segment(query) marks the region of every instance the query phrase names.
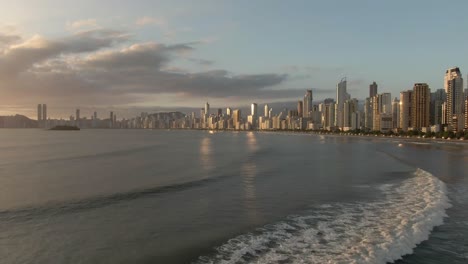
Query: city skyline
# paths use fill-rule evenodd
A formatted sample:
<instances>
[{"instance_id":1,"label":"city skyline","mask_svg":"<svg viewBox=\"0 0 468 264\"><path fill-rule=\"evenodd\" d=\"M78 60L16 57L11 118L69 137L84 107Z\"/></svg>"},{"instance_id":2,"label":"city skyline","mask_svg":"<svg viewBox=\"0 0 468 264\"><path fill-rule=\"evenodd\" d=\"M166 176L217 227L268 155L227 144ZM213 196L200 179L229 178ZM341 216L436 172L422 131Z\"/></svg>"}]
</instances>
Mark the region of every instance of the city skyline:
<instances>
[{"instance_id":1,"label":"city skyline","mask_svg":"<svg viewBox=\"0 0 468 264\"><path fill-rule=\"evenodd\" d=\"M77 107L75 116L71 115L68 120L47 118L47 104L39 104L37 108L37 127L48 128L58 125L71 125L87 128L164 128L227 130L280 130L349 131L356 131L390 133L396 133L412 131L425 133L454 132L468 131L468 93L462 90L463 80L458 67L446 69L446 74L444 78L445 88L432 91L427 83L414 83L413 90L401 91L399 98L386 91L378 91L378 85L375 81L369 85L369 97L360 103L353 95L347 92L347 79L343 77L336 86L336 97L313 103L313 90L306 90L303 100L297 101L297 105L291 108L282 108L274 110L266 103L263 107L263 115L258 113L258 103L252 102L250 106L250 110L235 108L229 105L211 110L209 102L205 102L198 117L195 111L184 113L178 111L149 113L143 112L136 116L128 119L124 117L117 120L117 115L110 111L110 119L99 119L96 110L89 119L80 117L81 110ZM0 127L35 127L31 123L23 118L11 119L1 122ZM242 111L247 114L242 117Z\"/></svg>"},{"instance_id":2,"label":"city skyline","mask_svg":"<svg viewBox=\"0 0 468 264\"><path fill-rule=\"evenodd\" d=\"M35 108L38 102L44 102L51 106L48 115L53 118L67 117L74 108L82 108L81 116L90 116L95 111L113 111L124 117L129 117L143 111L195 108L207 101L213 102L213 108L231 104L248 107L253 100L259 103L295 104L306 90L312 89L316 100L333 97L337 80L347 76L347 90L361 101L367 97L369 84L375 81L381 89L395 94L411 88L415 82L424 82L434 89L443 88L442 71L456 65L462 69L468 68L465 61L468 51L464 46L456 44L466 42L466 37L458 33L457 28L443 26L449 24L463 24L464 16L439 16L442 11L461 12L468 3L458 1L456 10L441 2L355 2L333 1L329 2L301 1L287 3L279 1L257 2L238 1L231 3L204 1L195 4L185 1L141 1L131 5L123 2L112 2L113 9L110 17L103 7L112 3L84 1L75 10L73 2L35 1L17 1L13 4L6 2L1 12L4 23L0 25L0 75L2 79L0 86L0 116L20 113L32 118L36 115ZM448 44L439 36L450 33L455 39ZM415 13L423 13L432 19L418 19Z\"/></svg>"}]
</instances>

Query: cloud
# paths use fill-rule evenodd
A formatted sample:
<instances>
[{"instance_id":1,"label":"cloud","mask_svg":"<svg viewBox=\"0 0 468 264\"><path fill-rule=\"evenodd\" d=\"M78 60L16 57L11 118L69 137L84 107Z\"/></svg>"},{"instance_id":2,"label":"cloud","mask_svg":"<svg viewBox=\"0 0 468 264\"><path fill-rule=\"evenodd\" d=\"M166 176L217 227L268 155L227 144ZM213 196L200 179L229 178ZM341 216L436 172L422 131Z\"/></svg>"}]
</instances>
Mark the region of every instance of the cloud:
<instances>
[{"instance_id":1,"label":"cloud","mask_svg":"<svg viewBox=\"0 0 468 264\"><path fill-rule=\"evenodd\" d=\"M210 60L201 59L197 58L189 58L188 60L194 63L204 66L209 66L214 64L214 61Z\"/></svg>"},{"instance_id":2,"label":"cloud","mask_svg":"<svg viewBox=\"0 0 468 264\"><path fill-rule=\"evenodd\" d=\"M8 45L16 43L20 41L21 39L21 37L17 35L10 34L0 33L0 47L6 45Z\"/></svg>"},{"instance_id":3,"label":"cloud","mask_svg":"<svg viewBox=\"0 0 468 264\"><path fill-rule=\"evenodd\" d=\"M0 77L7 78L11 78L31 68L36 64L41 63L47 60L54 59L60 56L70 54L77 54L96 51L103 48L110 47L118 43L129 41L129 36L122 32L110 30L91 30L76 33L70 36L58 39L52 40L39 35L36 35L18 44L12 45L5 49L3 53L0 57Z\"/></svg>"},{"instance_id":4,"label":"cloud","mask_svg":"<svg viewBox=\"0 0 468 264\"><path fill-rule=\"evenodd\" d=\"M84 20L78 20L67 24L67 29L70 30L75 31L73 30L91 29L95 29L99 27L96 19L86 19Z\"/></svg>"},{"instance_id":5,"label":"cloud","mask_svg":"<svg viewBox=\"0 0 468 264\"><path fill-rule=\"evenodd\" d=\"M237 74L224 69L216 69L208 71L192 72L173 65L175 61L189 61L203 65L213 65L211 60L187 56L195 52L198 46L206 44L202 41L169 44L150 42L139 43L133 40L128 32L103 29L95 29L76 32L60 38L49 38L39 35L28 38L17 38L0 53L0 76L3 80L0 84L0 103L35 104L42 102L58 105L126 105L148 103L148 99L155 104L168 104L164 98L173 97L188 105L195 98L208 98L248 100L256 98L273 99L302 97L304 90L281 89L277 87L289 79L289 75L281 73Z\"/></svg>"},{"instance_id":6,"label":"cloud","mask_svg":"<svg viewBox=\"0 0 468 264\"><path fill-rule=\"evenodd\" d=\"M142 27L142 26L153 25L166 28L168 25L168 23L166 19L161 17L159 18L144 16L145 17L138 18L135 22L136 25Z\"/></svg>"}]
</instances>

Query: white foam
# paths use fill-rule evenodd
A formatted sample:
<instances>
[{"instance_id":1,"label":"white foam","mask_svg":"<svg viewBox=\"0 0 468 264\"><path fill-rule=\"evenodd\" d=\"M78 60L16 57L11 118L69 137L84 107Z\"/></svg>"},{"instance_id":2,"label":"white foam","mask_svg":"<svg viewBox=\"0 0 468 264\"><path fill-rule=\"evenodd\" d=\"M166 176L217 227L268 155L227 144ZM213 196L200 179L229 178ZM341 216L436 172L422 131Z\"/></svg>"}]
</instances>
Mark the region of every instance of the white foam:
<instances>
[{"instance_id":1,"label":"white foam","mask_svg":"<svg viewBox=\"0 0 468 264\"><path fill-rule=\"evenodd\" d=\"M196 262L201 263L382 263L393 262L399 259L404 255L412 253L412 249L421 242L427 239L431 231L434 227L443 223L443 218L446 217L445 211L450 205L447 197L445 184L426 171L418 169L413 177L403 181L401 185L386 185L380 188L384 197L376 202L366 203L339 203L316 208L305 216L290 216L285 221L272 225L268 225L251 233L236 237L218 248L213 256L202 257Z\"/></svg>"}]
</instances>

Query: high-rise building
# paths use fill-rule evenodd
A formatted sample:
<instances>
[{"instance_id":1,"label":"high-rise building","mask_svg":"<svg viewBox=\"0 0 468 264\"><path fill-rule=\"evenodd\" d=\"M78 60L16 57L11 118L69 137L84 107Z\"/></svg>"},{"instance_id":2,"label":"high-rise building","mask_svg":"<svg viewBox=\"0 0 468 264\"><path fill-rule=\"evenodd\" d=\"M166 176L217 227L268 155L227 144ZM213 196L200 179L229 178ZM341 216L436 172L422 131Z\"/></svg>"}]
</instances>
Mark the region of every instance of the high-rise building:
<instances>
[{"instance_id":1,"label":"high-rise building","mask_svg":"<svg viewBox=\"0 0 468 264\"><path fill-rule=\"evenodd\" d=\"M456 126L458 126L458 120L461 116L463 112L463 79L460 71L458 67L454 67L447 70L444 79L444 86L447 98L446 101L446 121L449 129L453 129Z\"/></svg>"},{"instance_id":2,"label":"high-rise building","mask_svg":"<svg viewBox=\"0 0 468 264\"><path fill-rule=\"evenodd\" d=\"M341 79L341 81L337 84L336 95L335 119L335 126L336 126L341 129L343 128L343 123L344 125L343 118L343 114L344 102L348 99L349 95L347 93L347 84L346 77Z\"/></svg>"},{"instance_id":3,"label":"high-rise building","mask_svg":"<svg viewBox=\"0 0 468 264\"><path fill-rule=\"evenodd\" d=\"M376 96L372 97L366 98L364 106L364 127L367 129L373 129L373 98Z\"/></svg>"},{"instance_id":4,"label":"high-rise building","mask_svg":"<svg viewBox=\"0 0 468 264\"><path fill-rule=\"evenodd\" d=\"M220 117L222 116L222 109L220 108L218 108L217 112L217 116Z\"/></svg>"},{"instance_id":5,"label":"high-rise building","mask_svg":"<svg viewBox=\"0 0 468 264\"><path fill-rule=\"evenodd\" d=\"M257 103L252 103L251 106L251 114L252 118L251 122L250 122L253 129L257 128L258 112L258 107Z\"/></svg>"},{"instance_id":6,"label":"high-rise building","mask_svg":"<svg viewBox=\"0 0 468 264\"><path fill-rule=\"evenodd\" d=\"M310 117L310 113L312 110L312 100L313 102L312 90L307 90L305 96L304 94L303 107L303 111L302 116L305 117Z\"/></svg>"},{"instance_id":7,"label":"high-rise building","mask_svg":"<svg viewBox=\"0 0 468 264\"><path fill-rule=\"evenodd\" d=\"M400 124L400 120L399 122L400 116L400 101L395 97L392 103L392 121L393 123L392 128L399 128Z\"/></svg>"},{"instance_id":8,"label":"high-rise building","mask_svg":"<svg viewBox=\"0 0 468 264\"><path fill-rule=\"evenodd\" d=\"M42 106L42 118L43 122L46 122L47 120L47 106L48 105L44 104Z\"/></svg>"},{"instance_id":9,"label":"high-rise building","mask_svg":"<svg viewBox=\"0 0 468 264\"><path fill-rule=\"evenodd\" d=\"M378 91L377 88L378 90L378 86L376 82L374 81L371 85L370 83L369 90L369 97L371 98L377 95Z\"/></svg>"},{"instance_id":10,"label":"high-rise building","mask_svg":"<svg viewBox=\"0 0 468 264\"><path fill-rule=\"evenodd\" d=\"M343 111L343 115L344 129L347 130L353 129L352 126L353 115L354 117L355 115L355 113L358 112L358 100L356 99L350 99L345 101Z\"/></svg>"},{"instance_id":11,"label":"high-rise building","mask_svg":"<svg viewBox=\"0 0 468 264\"><path fill-rule=\"evenodd\" d=\"M228 107L226 110L226 115L229 117L233 116L232 115L232 109Z\"/></svg>"},{"instance_id":12,"label":"high-rise building","mask_svg":"<svg viewBox=\"0 0 468 264\"><path fill-rule=\"evenodd\" d=\"M206 102L205 107L205 115L208 116L210 115L210 106L208 102Z\"/></svg>"},{"instance_id":13,"label":"high-rise building","mask_svg":"<svg viewBox=\"0 0 468 264\"><path fill-rule=\"evenodd\" d=\"M93 115L93 119L96 120L97 120L97 112L95 111Z\"/></svg>"},{"instance_id":14,"label":"high-rise building","mask_svg":"<svg viewBox=\"0 0 468 264\"><path fill-rule=\"evenodd\" d=\"M232 117L233 115L233 124L236 129L239 129L239 127L241 119L241 110L239 109L235 109L233 112Z\"/></svg>"},{"instance_id":15,"label":"high-rise building","mask_svg":"<svg viewBox=\"0 0 468 264\"><path fill-rule=\"evenodd\" d=\"M413 90L413 102L411 118L411 122L413 129L421 130L423 128L430 126L429 118L430 114L430 90L429 86L425 83L415 83Z\"/></svg>"},{"instance_id":16,"label":"high-rise building","mask_svg":"<svg viewBox=\"0 0 468 264\"><path fill-rule=\"evenodd\" d=\"M37 109L37 119L39 123L42 119L42 105L40 104L38 104Z\"/></svg>"},{"instance_id":17,"label":"high-rise building","mask_svg":"<svg viewBox=\"0 0 468 264\"><path fill-rule=\"evenodd\" d=\"M76 109L76 126L80 126L80 109Z\"/></svg>"},{"instance_id":18,"label":"high-rise building","mask_svg":"<svg viewBox=\"0 0 468 264\"><path fill-rule=\"evenodd\" d=\"M297 108L298 114L299 117L303 117L303 101L301 101L299 100L297 104Z\"/></svg>"},{"instance_id":19,"label":"high-rise building","mask_svg":"<svg viewBox=\"0 0 468 264\"><path fill-rule=\"evenodd\" d=\"M400 94L400 128L404 131L408 131L408 128L411 127L412 123L411 116L412 118L411 112L412 114L413 100L413 91L409 90L407 91L402 91Z\"/></svg>"},{"instance_id":20,"label":"high-rise building","mask_svg":"<svg viewBox=\"0 0 468 264\"><path fill-rule=\"evenodd\" d=\"M372 98L372 115L373 119L372 124L373 125L372 128L373 131L380 131L380 124L381 118L380 103L381 97L378 95L377 95Z\"/></svg>"},{"instance_id":21,"label":"high-rise building","mask_svg":"<svg viewBox=\"0 0 468 264\"><path fill-rule=\"evenodd\" d=\"M465 129L468 130L468 94L465 98Z\"/></svg>"},{"instance_id":22,"label":"high-rise building","mask_svg":"<svg viewBox=\"0 0 468 264\"><path fill-rule=\"evenodd\" d=\"M251 106L251 115L255 117L258 117L258 108L257 103L252 103Z\"/></svg>"},{"instance_id":23,"label":"high-rise building","mask_svg":"<svg viewBox=\"0 0 468 264\"><path fill-rule=\"evenodd\" d=\"M324 107L324 111L322 113L323 124L323 128L327 130L331 130L334 126L335 110L335 103L333 102L329 102L331 103L326 103Z\"/></svg>"},{"instance_id":24,"label":"high-rise building","mask_svg":"<svg viewBox=\"0 0 468 264\"><path fill-rule=\"evenodd\" d=\"M430 123L433 125L438 125L443 124L442 119L446 120L442 116L442 106L446 99L446 94L444 89L437 89L435 92L431 93L431 97L430 116Z\"/></svg>"},{"instance_id":25,"label":"high-rise building","mask_svg":"<svg viewBox=\"0 0 468 264\"><path fill-rule=\"evenodd\" d=\"M267 117L269 116L269 109L270 111L268 104L265 104L264 109L264 116Z\"/></svg>"},{"instance_id":26,"label":"high-rise building","mask_svg":"<svg viewBox=\"0 0 468 264\"><path fill-rule=\"evenodd\" d=\"M378 109L379 113L387 114L391 114L392 112L392 101L391 94L389 93L381 93L383 94L378 94L379 100Z\"/></svg>"}]
</instances>

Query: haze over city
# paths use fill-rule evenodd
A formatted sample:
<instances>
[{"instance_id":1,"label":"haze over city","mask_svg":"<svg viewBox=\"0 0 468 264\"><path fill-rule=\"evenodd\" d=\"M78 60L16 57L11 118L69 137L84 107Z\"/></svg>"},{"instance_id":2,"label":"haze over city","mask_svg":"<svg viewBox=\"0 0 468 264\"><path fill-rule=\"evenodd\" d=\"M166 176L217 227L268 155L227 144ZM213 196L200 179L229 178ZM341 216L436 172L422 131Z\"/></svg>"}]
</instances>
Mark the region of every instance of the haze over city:
<instances>
[{"instance_id":1,"label":"haze over city","mask_svg":"<svg viewBox=\"0 0 468 264\"><path fill-rule=\"evenodd\" d=\"M49 117L68 117L76 108L80 108L83 116L90 116L95 110L106 113L112 109L121 117L130 117L142 111L197 109L207 101L214 107L247 107L251 102L287 104L296 102L306 89L312 89L316 100L334 97L337 84L342 77L348 78L348 91L361 100L367 96L369 84L376 80L380 89L398 95L400 91L410 89L417 82L427 83L433 89L443 88L444 70L457 65L466 77L468 51L466 34L462 34L462 26L468 23L465 13L468 7L467 1L454 1L449 5L441 1L296 1L292 4L282 1L199 1L192 3L177 1L79 1L2 1L0 32L0 106L0 115L22 114L32 118L36 116L36 105L43 102L49 105Z\"/></svg>"}]
</instances>

